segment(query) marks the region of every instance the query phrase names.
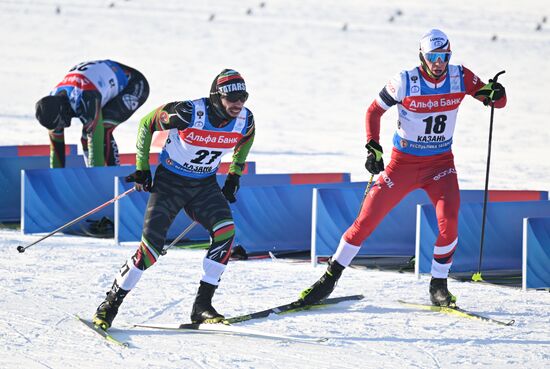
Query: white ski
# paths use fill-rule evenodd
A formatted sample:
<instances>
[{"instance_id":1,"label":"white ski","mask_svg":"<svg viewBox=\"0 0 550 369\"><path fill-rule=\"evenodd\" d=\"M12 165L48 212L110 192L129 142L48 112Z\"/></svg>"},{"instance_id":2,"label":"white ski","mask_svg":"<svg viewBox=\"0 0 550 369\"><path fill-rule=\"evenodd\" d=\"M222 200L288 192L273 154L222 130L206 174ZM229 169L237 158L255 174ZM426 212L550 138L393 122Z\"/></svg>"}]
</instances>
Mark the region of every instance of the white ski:
<instances>
[{"instance_id":1,"label":"white ski","mask_svg":"<svg viewBox=\"0 0 550 369\"><path fill-rule=\"evenodd\" d=\"M327 338L303 337L299 337L282 335L246 328L231 325L221 324L194 324L191 323L187 324L135 324L134 327L165 330L180 331L184 332L197 331L197 333L209 333L220 334L237 335L281 340L286 341L313 343L317 343L327 341Z\"/></svg>"},{"instance_id":2,"label":"white ski","mask_svg":"<svg viewBox=\"0 0 550 369\"><path fill-rule=\"evenodd\" d=\"M107 341L116 345L121 346L126 348L129 347L129 343L120 340L112 336L111 334L97 326L89 320L87 319L81 318L80 316L76 315L75 316L76 318L85 325L92 330L101 336Z\"/></svg>"}]
</instances>

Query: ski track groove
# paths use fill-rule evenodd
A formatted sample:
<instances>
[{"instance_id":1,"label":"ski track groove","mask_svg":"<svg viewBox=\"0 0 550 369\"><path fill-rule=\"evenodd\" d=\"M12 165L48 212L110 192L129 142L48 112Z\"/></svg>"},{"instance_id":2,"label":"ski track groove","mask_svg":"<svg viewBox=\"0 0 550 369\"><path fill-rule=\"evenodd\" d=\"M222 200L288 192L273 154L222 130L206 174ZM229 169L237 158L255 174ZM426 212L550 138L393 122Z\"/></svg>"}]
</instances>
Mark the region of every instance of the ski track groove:
<instances>
[{"instance_id":1,"label":"ski track groove","mask_svg":"<svg viewBox=\"0 0 550 369\"><path fill-rule=\"evenodd\" d=\"M54 367L50 366L41 360L39 359L37 359L31 355L24 353L18 353L18 355L23 357L28 360L33 362L45 368L50 369L57 369Z\"/></svg>"},{"instance_id":2,"label":"ski track groove","mask_svg":"<svg viewBox=\"0 0 550 369\"><path fill-rule=\"evenodd\" d=\"M22 337L27 343L31 344L32 342L32 340L22 333L15 327L9 322L4 320L1 320L0 323L1 323L7 326L10 330L14 332L18 335Z\"/></svg>"},{"instance_id":3,"label":"ski track groove","mask_svg":"<svg viewBox=\"0 0 550 369\"><path fill-rule=\"evenodd\" d=\"M242 366L238 363L243 361L251 363L265 362L265 356L253 354L249 349L249 346L242 344L246 341L233 340L234 336L214 335L202 334L204 335L182 334L175 332L170 332L173 333L169 335L162 333L163 336L167 336L174 337L174 340L165 340L165 346L160 352L153 349L148 350L149 354L157 356L174 347L191 347L192 350L202 345L201 341L204 340L210 348L209 353L200 355L200 359L196 359L188 356L188 360L197 365L198 368L203 369L211 368L215 367L219 369L224 368L230 368L234 369L245 368L252 368L248 365ZM230 363L224 364L225 352L231 352L233 360ZM193 351L190 355L194 355ZM248 338L243 337L243 340Z\"/></svg>"},{"instance_id":4,"label":"ski track groove","mask_svg":"<svg viewBox=\"0 0 550 369\"><path fill-rule=\"evenodd\" d=\"M17 329L12 323L8 322L2 321L9 326L11 330L15 332L25 339L30 344L34 344L38 341L48 341L50 336L48 333L52 331L59 334L54 334L58 346L60 343L71 344L75 342L65 334L61 324L73 320L78 324L80 324L73 315L50 304L41 297L34 295L32 302L40 307L45 306L49 306L63 314L63 317L58 317L56 321L52 324L34 319L22 314L17 319L18 322L23 322L26 328L31 328L31 332L33 332L32 328L38 328L39 332L35 333L33 339L31 339ZM0 289L13 294L20 298L23 297L19 292L0 286ZM40 300L35 302L34 299ZM107 341L106 343L112 346ZM125 358L122 355L121 358Z\"/></svg>"},{"instance_id":5,"label":"ski track groove","mask_svg":"<svg viewBox=\"0 0 550 369\"><path fill-rule=\"evenodd\" d=\"M435 355L430 352L429 349L425 349L421 346L418 344L413 344L413 346L417 347L420 351L424 352L426 355L432 359L435 365L435 368L440 369L441 369L441 364Z\"/></svg>"}]
</instances>

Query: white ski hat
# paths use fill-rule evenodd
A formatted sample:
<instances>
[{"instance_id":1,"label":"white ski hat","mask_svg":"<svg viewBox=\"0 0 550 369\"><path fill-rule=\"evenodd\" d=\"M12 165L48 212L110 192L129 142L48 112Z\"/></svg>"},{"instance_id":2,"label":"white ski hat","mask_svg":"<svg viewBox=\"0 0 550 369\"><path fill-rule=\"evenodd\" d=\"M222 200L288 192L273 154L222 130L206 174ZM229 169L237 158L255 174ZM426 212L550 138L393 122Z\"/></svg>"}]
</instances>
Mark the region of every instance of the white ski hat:
<instances>
[{"instance_id":1,"label":"white ski hat","mask_svg":"<svg viewBox=\"0 0 550 369\"><path fill-rule=\"evenodd\" d=\"M420 51L423 53L427 53L432 51L436 49L444 49L450 52L450 43L446 34L438 29L432 29L423 35L420 41Z\"/></svg>"}]
</instances>

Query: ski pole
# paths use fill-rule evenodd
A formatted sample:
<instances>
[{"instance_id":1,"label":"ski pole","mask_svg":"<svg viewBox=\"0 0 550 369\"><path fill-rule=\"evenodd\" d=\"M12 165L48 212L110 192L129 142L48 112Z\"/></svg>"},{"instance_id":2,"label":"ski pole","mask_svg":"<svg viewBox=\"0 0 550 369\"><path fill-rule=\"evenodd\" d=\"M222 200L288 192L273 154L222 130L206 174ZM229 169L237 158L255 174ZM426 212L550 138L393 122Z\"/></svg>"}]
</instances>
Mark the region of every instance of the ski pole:
<instances>
[{"instance_id":1,"label":"ski pole","mask_svg":"<svg viewBox=\"0 0 550 369\"><path fill-rule=\"evenodd\" d=\"M197 221L193 221L187 228L185 228L183 232L174 240L164 249L161 251L161 255L165 255L167 252L167 250L174 246L178 241L182 238L198 224L198 222Z\"/></svg>"},{"instance_id":2,"label":"ski pole","mask_svg":"<svg viewBox=\"0 0 550 369\"><path fill-rule=\"evenodd\" d=\"M490 169L491 150L492 138L493 125L494 109L494 102L490 101L491 106L490 117L489 137L488 142L488 150L485 182L484 195L482 215L482 221L480 243L480 253L479 258L478 271L472 275L472 281L483 281L481 274L482 259L484 242L485 227L488 196L489 173ZM498 78L501 74L505 73L504 69L503 71L497 73L493 79L492 78L493 83L496 83Z\"/></svg>"},{"instance_id":3,"label":"ski pole","mask_svg":"<svg viewBox=\"0 0 550 369\"><path fill-rule=\"evenodd\" d=\"M364 194L364 197L366 197L370 191L371 188L373 183L374 178L374 174L371 174L371 176L367 185L367 187Z\"/></svg>"},{"instance_id":4,"label":"ski pole","mask_svg":"<svg viewBox=\"0 0 550 369\"><path fill-rule=\"evenodd\" d=\"M18 246L17 249L21 254L28 248L38 243L60 231L70 226L95 213L104 208L110 204L115 202L118 200L136 190L132 188L119 195L99 206L60 227L46 235L34 242L25 246Z\"/></svg>"},{"instance_id":5,"label":"ski pole","mask_svg":"<svg viewBox=\"0 0 550 369\"><path fill-rule=\"evenodd\" d=\"M360 206L358 214L360 214L365 200L368 194L369 193L374 182L374 174L371 174L371 176L369 180L366 188L364 194L363 199Z\"/></svg>"}]
</instances>

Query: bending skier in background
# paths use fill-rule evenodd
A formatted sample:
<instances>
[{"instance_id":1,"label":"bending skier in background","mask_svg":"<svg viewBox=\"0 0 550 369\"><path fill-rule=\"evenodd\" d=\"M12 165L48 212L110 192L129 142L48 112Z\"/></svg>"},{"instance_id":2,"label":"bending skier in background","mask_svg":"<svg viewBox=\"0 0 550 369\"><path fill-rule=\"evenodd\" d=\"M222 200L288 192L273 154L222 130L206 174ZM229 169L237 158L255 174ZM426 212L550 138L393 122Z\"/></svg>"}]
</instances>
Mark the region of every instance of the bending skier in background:
<instances>
[{"instance_id":1,"label":"bending skier in background","mask_svg":"<svg viewBox=\"0 0 550 369\"><path fill-rule=\"evenodd\" d=\"M72 117L78 117L83 124L81 142L88 167L119 165L118 147L113 136L114 129L121 123L127 120L147 99L149 92L149 85L145 78L139 71L114 61L108 60L99 60L80 63L73 67L58 85L51 91L50 95L42 98L36 104L36 117L42 126L48 129L50 141L50 167L56 168L65 166L65 150L64 129L70 126Z\"/></svg>"},{"instance_id":2,"label":"bending skier in background","mask_svg":"<svg viewBox=\"0 0 550 369\"><path fill-rule=\"evenodd\" d=\"M465 95L473 96L486 104L493 103L496 109L506 106L505 88L500 84L492 81L485 85L477 76L464 66L449 64L451 53L450 43L444 32L433 28L420 39L420 66L400 73L389 81L369 107L366 114L367 147L368 153L365 167L372 174L382 173L363 201L360 213L354 222L343 235L336 251L329 262L326 273L313 285L302 292L300 298L304 303L311 304L326 298L333 290L342 272L357 254L363 241L367 239L388 212L411 191L420 188L426 191L435 207L439 229L439 235L434 246L429 292L432 304L442 306L452 306L457 300L447 289L447 280L454 253L458 244L458 215L460 200L458 181L451 147L458 109ZM382 115L395 104L399 110L397 129L394 135L391 160L385 169L382 157L383 149L379 143L380 121Z\"/></svg>"},{"instance_id":3,"label":"bending skier in background","mask_svg":"<svg viewBox=\"0 0 550 369\"><path fill-rule=\"evenodd\" d=\"M137 148L137 170L127 178L127 182L136 182L135 189L151 192L147 206L141 242L136 252L122 267L105 299L98 308L93 318L93 323L105 329L110 327L124 298L135 286L144 272L156 262L163 250L168 229L181 209L210 232L211 244L203 261L203 273L191 314L192 323L217 323L225 318L212 307L212 298L229 259L234 237L234 223L228 202L235 203L241 174L255 135L255 125L253 115L244 105L248 97L244 80L238 72L226 68L213 80L209 98L168 103L151 112L141 120L138 131ZM149 164L149 152L153 131L170 130L160 158L153 182ZM222 156L233 149L233 159L224 186L221 190L215 178Z\"/></svg>"}]
</instances>

